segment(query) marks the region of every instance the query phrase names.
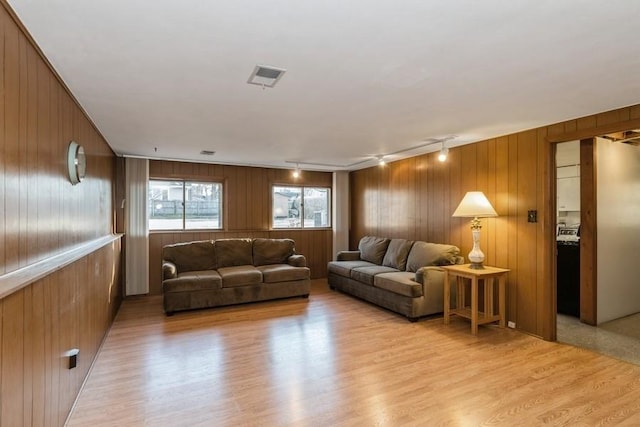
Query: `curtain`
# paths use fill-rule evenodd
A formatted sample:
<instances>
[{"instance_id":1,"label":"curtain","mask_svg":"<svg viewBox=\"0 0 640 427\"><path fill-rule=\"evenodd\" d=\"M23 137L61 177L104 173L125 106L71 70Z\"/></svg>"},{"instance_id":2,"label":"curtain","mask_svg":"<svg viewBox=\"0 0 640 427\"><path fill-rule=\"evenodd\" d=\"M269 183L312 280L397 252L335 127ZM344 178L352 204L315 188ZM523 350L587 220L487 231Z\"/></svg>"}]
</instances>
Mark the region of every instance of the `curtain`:
<instances>
[{"instance_id":1,"label":"curtain","mask_svg":"<svg viewBox=\"0 0 640 427\"><path fill-rule=\"evenodd\" d=\"M125 295L132 295L147 294L149 290L149 251L147 203L148 197L148 185L149 165L146 159L125 158L125 242Z\"/></svg>"},{"instance_id":2,"label":"curtain","mask_svg":"<svg viewBox=\"0 0 640 427\"><path fill-rule=\"evenodd\" d=\"M349 171L339 171L333 173L333 198L332 202L333 236L333 241L332 256L334 256L340 251L349 249L350 210L349 197Z\"/></svg>"}]
</instances>

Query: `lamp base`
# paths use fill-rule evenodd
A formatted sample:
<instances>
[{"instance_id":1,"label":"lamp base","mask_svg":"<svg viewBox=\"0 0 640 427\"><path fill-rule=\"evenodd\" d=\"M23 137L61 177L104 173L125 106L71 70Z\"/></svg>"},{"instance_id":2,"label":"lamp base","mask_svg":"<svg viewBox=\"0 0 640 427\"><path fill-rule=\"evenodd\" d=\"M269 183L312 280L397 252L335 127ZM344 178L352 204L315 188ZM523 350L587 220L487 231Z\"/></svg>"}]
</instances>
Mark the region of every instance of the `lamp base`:
<instances>
[{"instance_id":1,"label":"lamp base","mask_svg":"<svg viewBox=\"0 0 640 427\"><path fill-rule=\"evenodd\" d=\"M473 228L472 231L473 243L473 247L468 256L470 263L470 269L484 269L483 264L485 257L483 253L480 248L480 228Z\"/></svg>"},{"instance_id":2,"label":"lamp base","mask_svg":"<svg viewBox=\"0 0 640 427\"><path fill-rule=\"evenodd\" d=\"M470 269L484 269L483 262L471 262L469 266Z\"/></svg>"}]
</instances>

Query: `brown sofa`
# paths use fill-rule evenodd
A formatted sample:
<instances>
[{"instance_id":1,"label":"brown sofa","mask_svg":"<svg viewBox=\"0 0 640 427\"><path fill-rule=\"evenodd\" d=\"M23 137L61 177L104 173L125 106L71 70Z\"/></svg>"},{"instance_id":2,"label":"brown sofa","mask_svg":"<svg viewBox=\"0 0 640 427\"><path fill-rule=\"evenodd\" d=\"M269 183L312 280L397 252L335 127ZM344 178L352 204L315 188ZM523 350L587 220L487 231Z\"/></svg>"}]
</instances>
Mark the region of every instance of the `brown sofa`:
<instances>
[{"instance_id":1,"label":"brown sofa","mask_svg":"<svg viewBox=\"0 0 640 427\"><path fill-rule=\"evenodd\" d=\"M401 239L391 239L365 235L360 241L357 251L342 251L337 254L337 259L328 263L328 282L331 288L339 290L404 315L411 321L415 321L420 317L443 312L444 284L444 271L438 266L464 263L463 258L459 256L459 250L456 246Z\"/></svg>"},{"instance_id":2,"label":"brown sofa","mask_svg":"<svg viewBox=\"0 0 640 427\"><path fill-rule=\"evenodd\" d=\"M236 304L297 296L308 297L310 286L310 270L306 266L305 256L295 253L295 243L291 239L237 238L189 242L163 246L163 283L164 311L168 316L177 311Z\"/></svg>"}]
</instances>

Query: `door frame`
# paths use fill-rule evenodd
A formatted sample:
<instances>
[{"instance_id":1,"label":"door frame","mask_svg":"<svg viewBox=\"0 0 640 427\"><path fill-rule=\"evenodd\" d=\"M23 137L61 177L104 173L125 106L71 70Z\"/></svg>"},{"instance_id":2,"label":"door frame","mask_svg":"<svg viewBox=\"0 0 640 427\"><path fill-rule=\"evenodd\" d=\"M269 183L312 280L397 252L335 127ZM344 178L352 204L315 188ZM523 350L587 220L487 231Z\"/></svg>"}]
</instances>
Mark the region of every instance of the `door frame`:
<instances>
[{"instance_id":1,"label":"door frame","mask_svg":"<svg viewBox=\"0 0 640 427\"><path fill-rule=\"evenodd\" d=\"M596 250L597 246L596 197L595 137L579 139L580 173L580 221L581 227L580 250L580 296L579 309L581 322L592 325L596 325L597 313L597 265ZM551 159L550 163L551 189L551 221L553 233L551 237L552 245L550 264L552 272L551 289L552 311L554 320L553 335L553 340L557 340L557 323L556 319L557 309L557 251L555 234L557 229L557 166L556 162L557 144L577 140L572 139L564 141L551 141Z\"/></svg>"},{"instance_id":2,"label":"door frame","mask_svg":"<svg viewBox=\"0 0 640 427\"><path fill-rule=\"evenodd\" d=\"M597 136L640 128L640 117L622 122L602 125L580 130L552 135L547 135L546 139L547 147L547 159L546 164L548 168L546 188L549 202L544 214L547 231L545 246L547 257L544 288L544 293L549 296L544 302L542 338L549 341L557 341L557 306L556 289L557 283L556 270L557 266L556 257L556 226L557 222L556 183L556 143L577 140L581 140L581 224L588 224L581 229L581 320L583 316L582 276L591 278L592 282L585 292L585 304L592 303L594 311L584 313L585 323L597 324L597 286L596 253L597 247L595 199L596 187L596 172L597 160L594 152L595 146L593 142ZM586 170L582 170L583 140L592 140L591 148L584 148L592 154L585 159L585 164L589 158L591 164ZM583 210L589 209L589 205L583 207L583 198L586 202L588 197L591 201L591 209L587 217L583 217ZM584 183L587 194L583 193L583 176L592 178L590 184ZM592 254L590 260L582 258L583 252ZM587 227L591 227L591 232L587 231ZM583 264L587 270L583 272Z\"/></svg>"},{"instance_id":3,"label":"door frame","mask_svg":"<svg viewBox=\"0 0 640 427\"><path fill-rule=\"evenodd\" d=\"M593 326L597 325L597 174L595 149L596 151L596 137L580 140L580 218L581 222L580 251L580 321Z\"/></svg>"}]
</instances>

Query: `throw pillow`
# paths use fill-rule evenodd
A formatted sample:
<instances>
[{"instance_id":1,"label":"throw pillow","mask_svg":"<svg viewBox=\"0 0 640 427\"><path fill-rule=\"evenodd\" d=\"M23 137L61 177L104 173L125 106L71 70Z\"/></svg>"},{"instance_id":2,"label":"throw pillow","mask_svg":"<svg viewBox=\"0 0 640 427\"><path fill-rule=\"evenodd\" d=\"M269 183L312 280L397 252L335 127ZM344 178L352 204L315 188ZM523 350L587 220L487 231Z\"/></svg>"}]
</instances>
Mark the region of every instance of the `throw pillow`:
<instances>
[{"instance_id":1,"label":"throw pillow","mask_svg":"<svg viewBox=\"0 0 640 427\"><path fill-rule=\"evenodd\" d=\"M405 239L391 239L387 250L384 256L382 265L394 268L403 271L406 267L407 257L414 241L409 241Z\"/></svg>"},{"instance_id":2,"label":"throw pillow","mask_svg":"<svg viewBox=\"0 0 640 427\"><path fill-rule=\"evenodd\" d=\"M358 248L360 252L360 259L379 265L382 265L383 258L387 250L390 240L386 238L382 238L373 236L365 236L360 240Z\"/></svg>"}]
</instances>

